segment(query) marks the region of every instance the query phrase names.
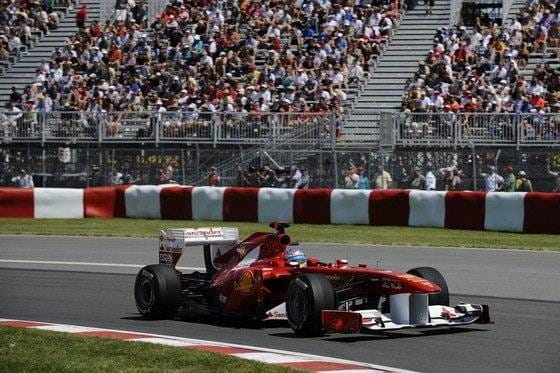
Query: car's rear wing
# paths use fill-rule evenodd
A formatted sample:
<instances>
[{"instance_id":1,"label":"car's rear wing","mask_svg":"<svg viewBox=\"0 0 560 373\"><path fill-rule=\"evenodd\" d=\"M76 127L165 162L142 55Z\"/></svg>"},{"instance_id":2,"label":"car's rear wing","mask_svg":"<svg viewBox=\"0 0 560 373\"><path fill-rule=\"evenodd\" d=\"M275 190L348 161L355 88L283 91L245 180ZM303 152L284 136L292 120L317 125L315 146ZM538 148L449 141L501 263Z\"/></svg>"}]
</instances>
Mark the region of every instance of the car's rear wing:
<instances>
[{"instance_id":1,"label":"car's rear wing","mask_svg":"<svg viewBox=\"0 0 560 373\"><path fill-rule=\"evenodd\" d=\"M213 245L211 244L226 245L232 245L238 242L239 238L239 232L237 228L227 227L205 227L203 228L175 228L163 230L160 231L160 251L164 251L179 252L188 246Z\"/></svg>"},{"instance_id":2,"label":"car's rear wing","mask_svg":"<svg viewBox=\"0 0 560 373\"><path fill-rule=\"evenodd\" d=\"M219 252L219 247L227 246L231 247L239 242L239 233L237 228L227 227L205 227L203 228L173 228L160 231L159 242L159 263L175 267L184 249L191 246L202 246L204 250L204 255L207 272L212 272L212 247L218 247L215 252Z\"/></svg>"}]
</instances>

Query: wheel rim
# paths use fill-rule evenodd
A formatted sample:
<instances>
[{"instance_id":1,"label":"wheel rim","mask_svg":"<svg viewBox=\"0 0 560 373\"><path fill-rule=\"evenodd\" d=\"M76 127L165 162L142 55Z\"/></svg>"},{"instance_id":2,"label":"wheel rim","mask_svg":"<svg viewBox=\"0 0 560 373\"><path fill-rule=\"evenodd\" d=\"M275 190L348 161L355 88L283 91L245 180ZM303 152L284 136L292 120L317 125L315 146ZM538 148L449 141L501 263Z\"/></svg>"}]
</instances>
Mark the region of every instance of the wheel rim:
<instances>
[{"instance_id":1,"label":"wheel rim","mask_svg":"<svg viewBox=\"0 0 560 373\"><path fill-rule=\"evenodd\" d=\"M153 285L149 278L145 277L139 282L137 289L137 300L142 309L146 309L150 308L154 301L154 292Z\"/></svg>"},{"instance_id":2,"label":"wheel rim","mask_svg":"<svg viewBox=\"0 0 560 373\"><path fill-rule=\"evenodd\" d=\"M308 307L306 298L304 290L297 288L299 289L294 290L291 295L288 309L290 317L295 324L299 324L304 321L306 316Z\"/></svg>"}]
</instances>

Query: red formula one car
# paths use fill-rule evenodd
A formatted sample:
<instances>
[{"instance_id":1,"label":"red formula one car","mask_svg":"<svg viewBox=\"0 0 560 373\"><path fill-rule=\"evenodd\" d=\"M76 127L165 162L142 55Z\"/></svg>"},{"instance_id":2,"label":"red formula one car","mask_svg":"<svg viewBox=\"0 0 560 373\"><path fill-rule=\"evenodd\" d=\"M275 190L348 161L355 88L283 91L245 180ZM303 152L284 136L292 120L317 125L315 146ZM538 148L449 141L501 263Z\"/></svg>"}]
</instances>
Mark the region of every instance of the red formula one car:
<instances>
[{"instance_id":1,"label":"red formula one car","mask_svg":"<svg viewBox=\"0 0 560 373\"><path fill-rule=\"evenodd\" d=\"M139 271L134 286L136 305L141 314L149 318L163 318L181 314L216 314L261 320L274 319L286 319L296 334L303 336L319 335L325 332L363 333L420 327L454 326L489 322L489 310L487 305L460 304L450 308L448 288L442 274L430 267L415 268L406 273L370 267L362 263L355 267L349 266L346 260L340 259L332 263L325 263L316 258L307 258L285 232L289 224L277 222L270 224L275 233L258 232L239 242L237 228L191 228L160 231L159 264L146 266ZM194 246L203 246L206 272L181 273L175 267L183 252Z\"/></svg>"}]
</instances>

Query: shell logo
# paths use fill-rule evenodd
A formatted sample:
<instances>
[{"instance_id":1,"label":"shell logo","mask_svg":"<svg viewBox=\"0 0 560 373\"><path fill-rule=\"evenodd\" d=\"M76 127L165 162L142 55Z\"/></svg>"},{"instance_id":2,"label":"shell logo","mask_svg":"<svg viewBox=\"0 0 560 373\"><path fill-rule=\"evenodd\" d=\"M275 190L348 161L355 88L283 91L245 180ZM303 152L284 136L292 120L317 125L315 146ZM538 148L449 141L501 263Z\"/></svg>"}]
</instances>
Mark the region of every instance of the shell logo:
<instances>
[{"instance_id":1,"label":"shell logo","mask_svg":"<svg viewBox=\"0 0 560 373\"><path fill-rule=\"evenodd\" d=\"M238 284L238 288L240 292L240 293L246 295L251 294L254 286L254 277L252 273L253 272L247 271L243 273L239 279Z\"/></svg>"}]
</instances>

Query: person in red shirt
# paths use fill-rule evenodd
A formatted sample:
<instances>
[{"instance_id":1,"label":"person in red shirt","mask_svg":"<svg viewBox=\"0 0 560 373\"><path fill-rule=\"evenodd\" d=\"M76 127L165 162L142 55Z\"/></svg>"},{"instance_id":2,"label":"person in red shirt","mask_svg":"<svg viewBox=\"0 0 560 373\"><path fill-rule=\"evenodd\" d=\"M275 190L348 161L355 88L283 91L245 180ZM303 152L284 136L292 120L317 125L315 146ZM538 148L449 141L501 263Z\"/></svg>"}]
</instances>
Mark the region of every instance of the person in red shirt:
<instances>
[{"instance_id":1,"label":"person in red shirt","mask_svg":"<svg viewBox=\"0 0 560 373\"><path fill-rule=\"evenodd\" d=\"M122 53L119 48L114 47L109 53L110 60L113 62L117 62L121 60L122 58Z\"/></svg>"},{"instance_id":2,"label":"person in red shirt","mask_svg":"<svg viewBox=\"0 0 560 373\"><path fill-rule=\"evenodd\" d=\"M220 178L217 172L217 171L216 167L211 167L208 179L208 185L211 186L218 186L220 182Z\"/></svg>"},{"instance_id":3,"label":"person in red shirt","mask_svg":"<svg viewBox=\"0 0 560 373\"><path fill-rule=\"evenodd\" d=\"M531 105L536 108L539 109L543 109L546 105L546 101L541 95L537 94L536 94L534 95L533 95L530 101Z\"/></svg>"},{"instance_id":4,"label":"person in red shirt","mask_svg":"<svg viewBox=\"0 0 560 373\"><path fill-rule=\"evenodd\" d=\"M99 37L103 34L99 25L97 21L94 21L90 28L90 35L95 38Z\"/></svg>"},{"instance_id":5,"label":"person in red shirt","mask_svg":"<svg viewBox=\"0 0 560 373\"><path fill-rule=\"evenodd\" d=\"M87 4L84 4L76 14L76 24L79 29L81 29L85 28L85 24L87 19L88 13L88 9Z\"/></svg>"}]
</instances>

